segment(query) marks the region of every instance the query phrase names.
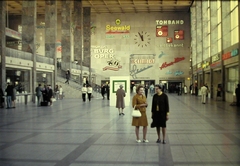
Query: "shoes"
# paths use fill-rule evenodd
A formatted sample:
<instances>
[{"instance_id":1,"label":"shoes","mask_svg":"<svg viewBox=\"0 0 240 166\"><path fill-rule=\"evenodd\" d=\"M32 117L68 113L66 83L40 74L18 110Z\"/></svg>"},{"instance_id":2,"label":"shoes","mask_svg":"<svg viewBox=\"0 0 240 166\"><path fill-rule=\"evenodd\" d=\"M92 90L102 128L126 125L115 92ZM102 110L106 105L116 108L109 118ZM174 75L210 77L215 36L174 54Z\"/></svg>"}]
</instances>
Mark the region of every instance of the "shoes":
<instances>
[{"instance_id":1,"label":"shoes","mask_svg":"<svg viewBox=\"0 0 240 166\"><path fill-rule=\"evenodd\" d=\"M121 113L118 114L121 115Z\"/></svg>"},{"instance_id":2,"label":"shoes","mask_svg":"<svg viewBox=\"0 0 240 166\"><path fill-rule=\"evenodd\" d=\"M149 141L147 139L143 139L143 141L144 143L148 143Z\"/></svg>"},{"instance_id":3,"label":"shoes","mask_svg":"<svg viewBox=\"0 0 240 166\"><path fill-rule=\"evenodd\" d=\"M136 140L137 143L141 143L141 140Z\"/></svg>"},{"instance_id":4,"label":"shoes","mask_svg":"<svg viewBox=\"0 0 240 166\"><path fill-rule=\"evenodd\" d=\"M11 108L15 108L17 107L13 107Z\"/></svg>"},{"instance_id":5,"label":"shoes","mask_svg":"<svg viewBox=\"0 0 240 166\"><path fill-rule=\"evenodd\" d=\"M166 141L164 139L162 143L165 144L166 144Z\"/></svg>"},{"instance_id":6,"label":"shoes","mask_svg":"<svg viewBox=\"0 0 240 166\"><path fill-rule=\"evenodd\" d=\"M156 143L161 143L161 140L159 139L157 139Z\"/></svg>"},{"instance_id":7,"label":"shoes","mask_svg":"<svg viewBox=\"0 0 240 166\"><path fill-rule=\"evenodd\" d=\"M122 113L120 114L124 115L126 114Z\"/></svg>"}]
</instances>

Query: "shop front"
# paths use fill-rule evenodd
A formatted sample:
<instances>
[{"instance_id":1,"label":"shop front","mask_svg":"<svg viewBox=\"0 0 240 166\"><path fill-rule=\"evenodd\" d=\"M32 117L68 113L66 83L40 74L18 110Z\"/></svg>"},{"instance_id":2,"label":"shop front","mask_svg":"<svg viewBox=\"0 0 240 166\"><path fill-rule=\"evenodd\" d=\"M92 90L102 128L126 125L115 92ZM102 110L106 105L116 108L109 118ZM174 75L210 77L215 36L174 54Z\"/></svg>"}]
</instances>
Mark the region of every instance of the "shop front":
<instances>
[{"instance_id":1,"label":"shop front","mask_svg":"<svg viewBox=\"0 0 240 166\"><path fill-rule=\"evenodd\" d=\"M223 54L222 57L224 67L225 71L225 79L226 91L225 95L226 101L231 102L237 101L236 100L235 90L237 86L237 85L239 82L239 74L238 57L239 51L238 49L234 49L230 51Z\"/></svg>"},{"instance_id":2,"label":"shop front","mask_svg":"<svg viewBox=\"0 0 240 166\"><path fill-rule=\"evenodd\" d=\"M217 54L211 57L211 62L210 67L212 71L211 73L212 75L212 82L210 91L211 93L212 98L222 98L222 91L223 93L222 84L222 62L220 58L220 54Z\"/></svg>"}]
</instances>

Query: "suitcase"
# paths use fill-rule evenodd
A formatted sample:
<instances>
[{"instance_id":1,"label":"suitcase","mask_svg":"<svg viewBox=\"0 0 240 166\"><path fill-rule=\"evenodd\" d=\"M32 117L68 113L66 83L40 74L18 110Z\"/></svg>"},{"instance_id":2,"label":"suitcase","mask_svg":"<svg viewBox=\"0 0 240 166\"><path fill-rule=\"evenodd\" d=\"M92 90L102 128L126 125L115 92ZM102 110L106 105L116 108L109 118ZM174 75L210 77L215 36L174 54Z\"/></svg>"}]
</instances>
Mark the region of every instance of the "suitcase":
<instances>
[{"instance_id":1,"label":"suitcase","mask_svg":"<svg viewBox=\"0 0 240 166\"><path fill-rule=\"evenodd\" d=\"M48 106L48 102L41 102L41 106Z\"/></svg>"}]
</instances>

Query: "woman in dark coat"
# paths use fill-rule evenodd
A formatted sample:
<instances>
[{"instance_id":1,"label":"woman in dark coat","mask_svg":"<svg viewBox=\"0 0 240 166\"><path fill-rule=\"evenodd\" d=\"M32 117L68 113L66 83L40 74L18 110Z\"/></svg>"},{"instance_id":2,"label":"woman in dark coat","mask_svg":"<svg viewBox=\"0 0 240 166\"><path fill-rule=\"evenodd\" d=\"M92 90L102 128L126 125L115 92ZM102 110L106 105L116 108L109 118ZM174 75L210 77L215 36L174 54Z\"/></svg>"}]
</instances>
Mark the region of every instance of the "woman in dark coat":
<instances>
[{"instance_id":1,"label":"woman in dark coat","mask_svg":"<svg viewBox=\"0 0 240 166\"><path fill-rule=\"evenodd\" d=\"M235 90L236 98L236 102L237 106L240 106L240 84L238 84L236 89Z\"/></svg>"},{"instance_id":2,"label":"woman in dark coat","mask_svg":"<svg viewBox=\"0 0 240 166\"><path fill-rule=\"evenodd\" d=\"M166 133L166 122L169 118L169 106L168 97L164 92L163 94L162 89L160 85L156 85L155 87L157 93L153 96L152 103L152 119L153 121L151 125L152 128L156 127L157 134L158 136L157 143L161 143L160 134L160 127L162 128L163 140L162 144L163 143L164 144L166 143L165 139Z\"/></svg>"}]
</instances>

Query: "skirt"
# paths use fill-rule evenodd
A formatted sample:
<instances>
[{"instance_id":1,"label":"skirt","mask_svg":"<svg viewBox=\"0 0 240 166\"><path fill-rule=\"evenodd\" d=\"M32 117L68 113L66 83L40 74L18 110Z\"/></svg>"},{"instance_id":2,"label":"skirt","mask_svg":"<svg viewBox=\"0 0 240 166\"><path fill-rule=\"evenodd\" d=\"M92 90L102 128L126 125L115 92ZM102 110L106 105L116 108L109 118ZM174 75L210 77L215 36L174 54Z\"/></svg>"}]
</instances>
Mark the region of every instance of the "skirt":
<instances>
[{"instance_id":1,"label":"skirt","mask_svg":"<svg viewBox=\"0 0 240 166\"><path fill-rule=\"evenodd\" d=\"M134 117L132 119L132 126L148 126L147 116L146 115L146 111L140 111L142 115L142 116L138 118Z\"/></svg>"}]
</instances>

